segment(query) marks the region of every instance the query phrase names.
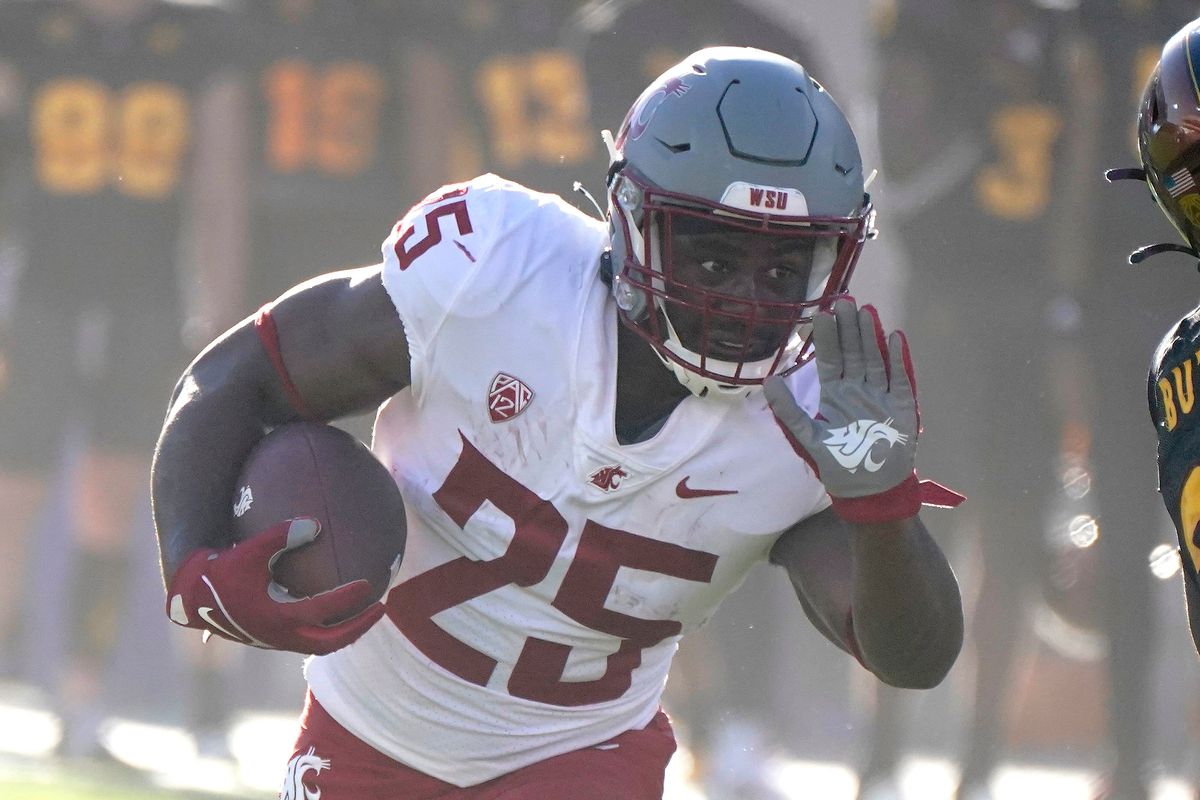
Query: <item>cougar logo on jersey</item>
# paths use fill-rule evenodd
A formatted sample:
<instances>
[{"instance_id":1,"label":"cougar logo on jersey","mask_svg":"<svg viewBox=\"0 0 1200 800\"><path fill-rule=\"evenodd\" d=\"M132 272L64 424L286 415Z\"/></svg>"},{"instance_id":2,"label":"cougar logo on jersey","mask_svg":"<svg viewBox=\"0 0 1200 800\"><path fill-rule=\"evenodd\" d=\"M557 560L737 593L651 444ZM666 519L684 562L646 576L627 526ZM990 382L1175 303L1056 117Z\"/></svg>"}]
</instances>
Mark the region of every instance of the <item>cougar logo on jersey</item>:
<instances>
[{"instance_id":1,"label":"cougar logo on jersey","mask_svg":"<svg viewBox=\"0 0 1200 800\"><path fill-rule=\"evenodd\" d=\"M876 442L885 440L891 445L906 443L908 437L891 427L893 417L881 422L870 420L858 420L840 428L831 429L828 436L823 442L837 462L853 474L860 466L864 466L868 472L874 472L880 469L887 458L877 461L870 457L870 451Z\"/></svg>"},{"instance_id":2,"label":"cougar logo on jersey","mask_svg":"<svg viewBox=\"0 0 1200 800\"><path fill-rule=\"evenodd\" d=\"M331 760L315 756L315 747L310 747L306 753L298 754L289 761L284 786L280 796L280 800L319 800L321 793L321 789L310 789L304 782L305 775L311 772L315 775L331 767Z\"/></svg>"},{"instance_id":3,"label":"cougar logo on jersey","mask_svg":"<svg viewBox=\"0 0 1200 800\"><path fill-rule=\"evenodd\" d=\"M249 511L253 503L253 495L250 487L248 485L241 487L238 501L234 507L233 512L235 516L239 518Z\"/></svg>"},{"instance_id":4,"label":"cougar logo on jersey","mask_svg":"<svg viewBox=\"0 0 1200 800\"><path fill-rule=\"evenodd\" d=\"M610 492L615 491L620 488L623 479L629 477L628 473L624 469L618 465L608 465L600 468L589 475L589 481L594 485L606 492Z\"/></svg>"},{"instance_id":5,"label":"cougar logo on jersey","mask_svg":"<svg viewBox=\"0 0 1200 800\"><path fill-rule=\"evenodd\" d=\"M502 372L495 376L490 386L488 396L488 411L492 422L497 423L511 419L523 412L531 401L534 395L533 391L520 380Z\"/></svg>"}]
</instances>

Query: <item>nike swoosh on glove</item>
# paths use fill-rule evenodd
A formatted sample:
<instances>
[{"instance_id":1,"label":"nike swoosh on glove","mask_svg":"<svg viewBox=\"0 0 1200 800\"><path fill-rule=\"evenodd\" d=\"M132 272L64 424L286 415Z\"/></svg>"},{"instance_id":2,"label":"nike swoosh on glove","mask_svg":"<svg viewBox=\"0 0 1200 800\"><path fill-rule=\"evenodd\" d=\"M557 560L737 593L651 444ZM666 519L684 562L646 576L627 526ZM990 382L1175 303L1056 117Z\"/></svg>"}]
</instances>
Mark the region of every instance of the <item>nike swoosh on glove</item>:
<instances>
[{"instance_id":1,"label":"nike swoosh on glove","mask_svg":"<svg viewBox=\"0 0 1200 800\"><path fill-rule=\"evenodd\" d=\"M204 548L193 552L174 574L168 588L167 614L174 623L248 645L312 655L329 654L355 641L384 615L384 604L376 602L354 617L345 618L370 600L374 592L366 580L355 581L311 597L297 598L273 580L271 568L280 555L315 540L320 530L318 521L302 518L280 523L236 545L221 549Z\"/></svg>"},{"instance_id":2,"label":"nike swoosh on glove","mask_svg":"<svg viewBox=\"0 0 1200 800\"><path fill-rule=\"evenodd\" d=\"M920 424L918 404L908 345L903 333L895 330L886 340L876 310L868 304L859 309L852 298L837 299L831 312L820 312L813 321L813 341L820 386L820 407L815 419L799 406L782 377L773 377L764 382L764 393L776 420L798 454L807 461L826 487L836 513L848 521L859 523L887 522L915 516L923 503L954 508L966 498L932 481L919 481L914 466Z\"/></svg>"}]
</instances>

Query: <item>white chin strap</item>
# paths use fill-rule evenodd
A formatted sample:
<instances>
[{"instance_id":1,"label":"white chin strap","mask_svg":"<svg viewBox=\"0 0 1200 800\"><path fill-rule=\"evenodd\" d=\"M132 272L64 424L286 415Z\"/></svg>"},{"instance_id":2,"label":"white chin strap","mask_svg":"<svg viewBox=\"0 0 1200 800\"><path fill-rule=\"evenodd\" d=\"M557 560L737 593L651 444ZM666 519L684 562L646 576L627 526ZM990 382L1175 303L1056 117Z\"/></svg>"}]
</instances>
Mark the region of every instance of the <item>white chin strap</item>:
<instances>
[{"instance_id":1,"label":"white chin strap","mask_svg":"<svg viewBox=\"0 0 1200 800\"><path fill-rule=\"evenodd\" d=\"M767 357L756 361L738 362L704 358L704 368L708 371L721 375L761 381L770 375L772 366L777 363L782 367L791 363L799 352L804 340L797 331L793 331L784 346ZM655 350L663 364L673 373L677 380L696 396L733 401L745 397L762 388L760 384L739 384L723 383L719 377L707 377L667 357ZM666 324L667 332L663 347L697 370L701 367L701 355L683 345L660 300L656 298L655 304Z\"/></svg>"},{"instance_id":2,"label":"white chin strap","mask_svg":"<svg viewBox=\"0 0 1200 800\"><path fill-rule=\"evenodd\" d=\"M738 362L704 358L704 370L719 375L761 381L772 375L772 366L777 364L780 369L786 369L798 356L806 338L807 331L797 327L790 335L782 347L767 357L756 361ZM760 384L741 384L723 383L720 377L705 376L667 357L655 350L660 359L679 381L696 396L733 400L743 398L761 388ZM818 240L808 294L809 298L818 297L823 293L836 256L836 239ZM666 325L667 334L663 343L664 348L698 371L701 366L701 355L683 345L661 299L656 297L654 303ZM656 246L652 251L654 274L660 274L659 251ZM659 238L655 234L652 243Z\"/></svg>"}]
</instances>

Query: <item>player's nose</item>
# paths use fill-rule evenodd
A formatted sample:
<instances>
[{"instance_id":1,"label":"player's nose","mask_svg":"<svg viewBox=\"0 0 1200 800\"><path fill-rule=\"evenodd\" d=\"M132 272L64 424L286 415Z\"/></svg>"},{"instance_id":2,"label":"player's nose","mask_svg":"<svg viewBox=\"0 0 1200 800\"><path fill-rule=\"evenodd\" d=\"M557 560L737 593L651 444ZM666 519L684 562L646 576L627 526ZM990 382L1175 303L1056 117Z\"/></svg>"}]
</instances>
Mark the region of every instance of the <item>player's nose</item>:
<instances>
[{"instance_id":1,"label":"player's nose","mask_svg":"<svg viewBox=\"0 0 1200 800\"><path fill-rule=\"evenodd\" d=\"M757 283L755 276L754 265L746 263L743 259L730 271L721 287L721 294L727 295L731 300L726 300L726 305L737 305L737 300L732 300L735 296L739 300L753 300L757 292Z\"/></svg>"},{"instance_id":2,"label":"player's nose","mask_svg":"<svg viewBox=\"0 0 1200 800\"><path fill-rule=\"evenodd\" d=\"M718 302L718 310L728 313L746 313L754 301L765 299L765 288L762 281L758 278L759 270L756 264L741 261L730 274L721 289L722 298Z\"/></svg>"}]
</instances>

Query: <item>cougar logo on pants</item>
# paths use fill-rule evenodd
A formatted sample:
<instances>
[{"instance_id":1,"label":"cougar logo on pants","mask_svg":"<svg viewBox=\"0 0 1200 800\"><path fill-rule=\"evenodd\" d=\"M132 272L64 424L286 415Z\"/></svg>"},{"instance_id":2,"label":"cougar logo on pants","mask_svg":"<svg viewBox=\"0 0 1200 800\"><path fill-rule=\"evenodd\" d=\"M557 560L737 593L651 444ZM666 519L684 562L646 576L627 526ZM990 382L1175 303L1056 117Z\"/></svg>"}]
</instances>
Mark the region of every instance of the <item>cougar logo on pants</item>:
<instances>
[{"instance_id":1,"label":"cougar logo on pants","mask_svg":"<svg viewBox=\"0 0 1200 800\"><path fill-rule=\"evenodd\" d=\"M284 785L279 800L320 800L321 794L320 789L308 787L304 782L305 776L311 772L315 775L326 769L330 768L331 760L315 756L315 747L310 747L306 753L297 754L289 761Z\"/></svg>"}]
</instances>

